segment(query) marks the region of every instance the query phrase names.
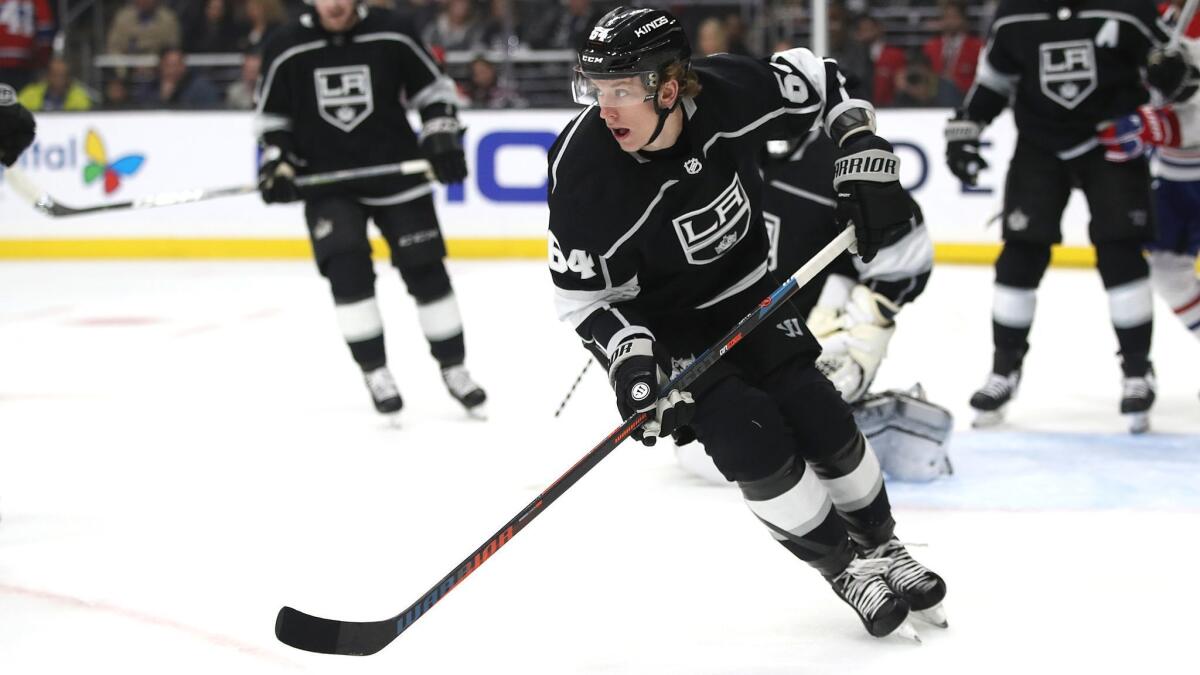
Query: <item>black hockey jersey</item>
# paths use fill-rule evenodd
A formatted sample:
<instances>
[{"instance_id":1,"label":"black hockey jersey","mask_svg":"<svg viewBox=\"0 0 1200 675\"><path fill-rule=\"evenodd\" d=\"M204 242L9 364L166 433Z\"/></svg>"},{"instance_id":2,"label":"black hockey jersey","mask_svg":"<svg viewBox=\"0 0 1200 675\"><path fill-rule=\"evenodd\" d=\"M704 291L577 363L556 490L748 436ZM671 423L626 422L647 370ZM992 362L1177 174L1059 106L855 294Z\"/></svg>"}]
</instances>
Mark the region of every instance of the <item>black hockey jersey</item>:
<instances>
[{"instance_id":1,"label":"black hockey jersey","mask_svg":"<svg viewBox=\"0 0 1200 675\"><path fill-rule=\"evenodd\" d=\"M1129 113L1149 98L1141 76L1150 48L1168 41L1167 29L1161 22L1153 0L1002 0L996 11L986 47L978 66L976 80L963 103L968 119L989 123L1011 99L1020 138L1066 159L1083 154L1095 146L1096 127L1100 123Z\"/></svg>"},{"instance_id":2,"label":"black hockey jersey","mask_svg":"<svg viewBox=\"0 0 1200 675\"><path fill-rule=\"evenodd\" d=\"M815 128L806 138L774 142L788 144L785 152L766 153L763 164L764 196L764 218L770 242L768 269L781 278L794 273L842 230L835 218L836 195L832 181L836 148L832 140ZM914 199L912 229L907 235L884 248L868 264L845 252L792 298L805 317L811 312L827 283L843 287L831 297L843 297L858 282L903 307L923 292L932 268L932 244L919 207Z\"/></svg>"},{"instance_id":3,"label":"black hockey jersey","mask_svg":"<svg viewBox=\"0 0 1200 675\"><path fill-rule=\"evenodd\" d=\"M406 117L406 104L418 110L435 103L456 104L455 85L441 71L405 18L391 11L361 7L358 23L347 32L332 34L321 27L315 13L304 14L273 34L264 46L262 69L257 92L256 129L264 143L279 146L307 162L299 170L313 173L403 161L420 157L417 138ZM432 186L421 176L393 176L353 183L344 188L369 203L396 203L432 192Z\"/></svg>"},{"instance_id":4,"label":"black hockey jersey","mask_svg":"<svg viewBox=\"0 0 1200 675\"><path fill-rule=\"evenodd\" d=\"M653 335L655 327L686 319L741 292L767 276L768 239L762 220L762 181L758 162L765 140L805 134L848 98L835 63L818 59L805 49L794 49L763 60L725 54L692 61L703 90L693 99L681 99L685 118L682 136L669 157L622 152L594 106L585 109L564 129L549 153L549 264L556 289L556 305L559 317L570 322L593 351L610 356L621 341L639 333Z\"/></svg>"}]
</instances>

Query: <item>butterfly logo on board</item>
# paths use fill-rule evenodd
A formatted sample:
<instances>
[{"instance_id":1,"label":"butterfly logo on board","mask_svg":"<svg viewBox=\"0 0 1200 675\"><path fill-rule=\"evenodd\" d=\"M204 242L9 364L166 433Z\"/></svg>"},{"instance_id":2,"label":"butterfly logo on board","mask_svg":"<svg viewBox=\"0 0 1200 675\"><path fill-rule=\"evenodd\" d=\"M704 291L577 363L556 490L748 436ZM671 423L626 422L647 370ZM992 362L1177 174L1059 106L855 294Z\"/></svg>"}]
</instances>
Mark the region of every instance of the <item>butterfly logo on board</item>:
<instances>
[{"instance_id":1,"label":"butterfly logo on board","mask_svg":"<svg viewBox=\"0 0 1200 675\"><path fill-rule=\"evenodd\" d=\"M131 176L139 170L145 161L144 154L133 153L122 156L110 162L106 148L102 138L94 129L88 129L85 140L85 150L88 160L83 170L84 183L88 185L103 177L104 194L111 194L119 188L122 182L122 178Z\"/></svg>"}]
</instances>

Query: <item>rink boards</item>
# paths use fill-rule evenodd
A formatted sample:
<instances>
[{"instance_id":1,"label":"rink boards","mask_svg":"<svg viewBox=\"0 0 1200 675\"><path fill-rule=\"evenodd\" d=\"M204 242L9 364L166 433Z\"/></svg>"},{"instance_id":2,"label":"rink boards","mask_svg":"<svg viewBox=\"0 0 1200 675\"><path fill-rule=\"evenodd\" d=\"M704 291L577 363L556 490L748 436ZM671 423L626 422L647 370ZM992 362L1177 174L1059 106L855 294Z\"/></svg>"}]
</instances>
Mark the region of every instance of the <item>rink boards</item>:
<instances>
[{"instance_id":1,"label":"rink boards","mask_svg":"<svg viewBox=\"0 0 1200 675\"><path fill-rule=\"evenodd\" d=\"M69 206L86 206L172 191L253 183L258 159L249 112L160 112L39 114L38 139L20 161L21 168L48 193ZM34 211L5 185L0 190L0 258L303 258L309 255L300 205L266 206L252 195L176 207L54 219ZM539 257L544 256L546 152L561 129L578 110L463 112L470 177L464 185L436 189L440 215L453 257ZM892 141L902 159L902 179L921 204L942 261L989 262L998 250L999 226L993 219L1000 209L1003 177L1016 136L1007 113L987 130L983 152L990 165L977 188L965 188L944 165L942 131L947 114L945 110L881 110L880 129ZM1064 244L1055 255L1058 263L1091 264L1092 254L1086 246L1087 210L1081 194L1074 195L1065 215Z\"/></svg>"}]
</instances>

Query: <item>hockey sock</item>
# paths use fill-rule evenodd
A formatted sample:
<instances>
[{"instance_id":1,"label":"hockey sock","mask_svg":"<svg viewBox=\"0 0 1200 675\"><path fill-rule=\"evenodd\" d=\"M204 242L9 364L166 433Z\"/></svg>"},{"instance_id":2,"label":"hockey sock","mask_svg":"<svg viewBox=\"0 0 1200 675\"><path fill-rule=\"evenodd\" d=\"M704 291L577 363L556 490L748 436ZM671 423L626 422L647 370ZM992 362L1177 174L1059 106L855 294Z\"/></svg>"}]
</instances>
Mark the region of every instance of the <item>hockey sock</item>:
<instances>
[{"instance_id":1,"label":"hockey sock","mask_svg":"<svg viewBox=\"0 0 1200 675\"><path fill-rule=\"evenodd\" d=\"M738 483L744 498L751 511L767 526L772 536L794 555L817 569L828 578L843 570L854 556L845 527L835 512L829 495L814 472L806 469L804 462L789 457L783 467L762 479Z\"/></svg>"},{"instance_id":2,"label":"hockey sock","mask_svg":"<svg viewBox=\"0 0 1200 675\"><path fill-rule=\"evenodd\" d=\"M1144 375L1149 367L1149 353L1152 335L1152 294L1149 276L1149 267L1142 253L1140 245L1137 241L1123 241L1096 244L1097 265L1108 295L1111 319L1119 344L1123 370L1126 377Z\"/></svg>"},{"instance_id":3,"label":"hockey sock","mask_svg":"<svg viewBox=\"0 0 1200 675\"><path fill-rule=\"evenodd\" d=\"M443 259L429 264L399 267L400 272L410 294L417 301L418 317L423 333L430 344L431 353L442 368L463 364L465 357L465 348L462 319L454 292Z\"/></svg>"},{"instance_id":4,"label":"hockey sock","mask_svg":"<svg viewBox=\"0 0 1200 675\"><path fill-rule=\"evenodd\" d=\"M339 326L355 360L364 372L372 370L386 365L386 356L384 342L382 321L376 299L372 296L354 301L345 301L335 298L335 309Z\"/></svg>"},{"instance_id":5,"label":"hockey sock","mask_svg":"<svg viewBox=\"0 0 1200 675\"><path fill-rule=\"evenodd\" d=\"M1025 353L1028 349L1028 336L1036 308L1036 290L1050 261L1050 245L1009 241L1004 245L995 265L996 276L993 300L993 334L995 350L993 372L1004 375L1020 368Z\"/></svg>"},{"instance_id":6,"label":"hockey sock","mask_svg":"<svg viewBox=\"0 0 1200 675\"><path fill-rule=\"evenodd\" d=\"M1167 251L1152 251L1149 256L1149 263L1151 279L1154 289L1172 309L1179 319L1196 338L1200 339L1200 282L1195 273L1196 256L1187 254Z\"/></svg>"},{"instance_id":7,"label":"hockey sock","mask_svg":"<svg viewBox=\"0 0 1200 675\"><path fill-rule=\"evenodd\" d=\"M821 458L809 457L809 464L830 496L852 539L862 547L875 547L891 539L895 525L878 459L861 433L856 433L850 441L833 453Z\"/></svg>"}]
</instances>

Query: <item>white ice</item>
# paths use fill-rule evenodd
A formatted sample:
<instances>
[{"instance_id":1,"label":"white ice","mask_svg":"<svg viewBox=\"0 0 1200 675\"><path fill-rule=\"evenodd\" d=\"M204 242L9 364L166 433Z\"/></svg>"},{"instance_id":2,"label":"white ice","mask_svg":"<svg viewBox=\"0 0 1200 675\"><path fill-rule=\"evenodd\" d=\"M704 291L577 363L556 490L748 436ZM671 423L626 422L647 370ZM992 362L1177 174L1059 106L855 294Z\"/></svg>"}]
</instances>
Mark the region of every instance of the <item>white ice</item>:
<instances>
[{"instance_id":1,"label":"white ice","mask_svg":"<svg viewBox=\"0 0 1200 675\"><path fill-rule=\"evenodd\" d=\"M554 320L545 268L536 262L453 262L451 268L468 327L469 366L491 395L491 422L470 422L445 392L416 325L415 312L392 270L378 267L391 360L407 404L398 429L378 418L337 331L324 283L310 263L6 263L0 266L0 674L81 673L650 673L657 674L1194 672L1200 593L1200 346L1158 305L1154 352L1161 386L1150 436L1130 438L1118 414L1119 373L1103 289L1095 272L1051 270L1043 285L1025 381L1006 428L983 433L967 429L966 399L990 366L990 269L939 267L925 296L906 311L879 383L899 387L918 380L957 416L953 477L931 485L891 485L900 535L949 582L949 630L924 629L925 645L872 639L817 575L777 546L743 506L736 490L706 484L679 471L668 448L624 444L384 652L363 658L311 655L275 642L273 618L283 604L337 619L380 619L404 609L609 432L618 421L604 377L593 368L559 420L550 416L586 359L569 330Z\"/></svg>"}]
</instances>

